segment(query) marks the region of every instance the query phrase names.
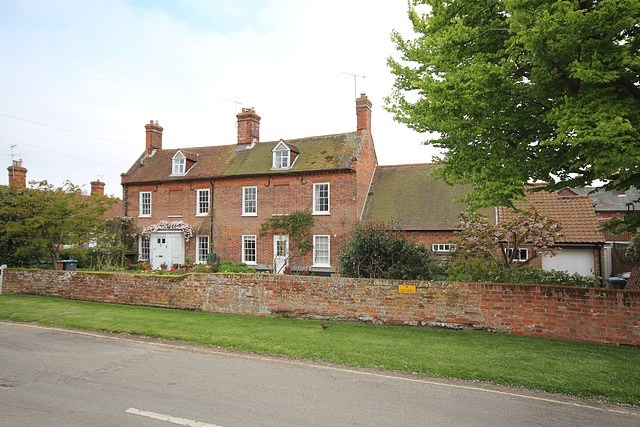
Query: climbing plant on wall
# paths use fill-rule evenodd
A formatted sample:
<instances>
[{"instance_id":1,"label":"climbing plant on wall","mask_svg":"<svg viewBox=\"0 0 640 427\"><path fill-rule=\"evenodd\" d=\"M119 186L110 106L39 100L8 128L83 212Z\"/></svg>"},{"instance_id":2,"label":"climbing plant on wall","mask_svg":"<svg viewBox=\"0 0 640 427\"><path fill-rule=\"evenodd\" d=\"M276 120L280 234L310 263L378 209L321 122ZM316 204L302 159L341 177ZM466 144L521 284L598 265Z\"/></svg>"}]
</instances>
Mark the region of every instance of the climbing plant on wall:
<instances>
[{"instance_id":1,"label":"climbing plant on wall","mask_svg":"<svg viewBox=\"0 0 640 427\"><path fill-rule=\"evenodd\" d=\"M310 252L313 248L313 238L311 232L311 228L314 223L314 219L310 212L304 211L297 211L287 215L271 217L264 221L261 226L260 235L263 236L267 234L276 235L289 235L289 247L290 257L300 257Z\"/></svg>"}]
</instances>

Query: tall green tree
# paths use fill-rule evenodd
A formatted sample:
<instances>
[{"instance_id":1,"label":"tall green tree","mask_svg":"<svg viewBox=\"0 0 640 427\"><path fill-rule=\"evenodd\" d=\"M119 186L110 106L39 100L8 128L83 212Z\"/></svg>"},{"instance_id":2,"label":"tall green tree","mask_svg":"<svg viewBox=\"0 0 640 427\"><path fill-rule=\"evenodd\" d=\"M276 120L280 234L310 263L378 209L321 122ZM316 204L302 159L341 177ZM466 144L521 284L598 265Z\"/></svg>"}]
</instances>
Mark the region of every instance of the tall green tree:
<instances>
[{"instance_id":1,"label":"tall green tree","mask_svg":"<svg viewBox=\"0 0 640 427\"><path fill-rule=\"evenodd\" d=\"M63 245L87 243L94 238L105 225L104 212L115 202L113 198L95 195L88 196L82 194L81 188L69 182L57 188L45 181L32 183L33 189L19 189L8 187L3 189L0 201L0 246L4 245L9 255L17 260L26 259L30 260L46 254L55 268Z\"/></svg>"},{"instance_id":2,"label":"tall green tree","mask_svg":"<svg viewBox=\"0 0 640 427\"><path fill-rule=\"evenodd\" d=\"M610 189L640 186L640 0L452 0L447 2L410 0L409 14L416 37L408 40L395 32L392 37L402 58L388 60L396 79L393 93L387 100L387 108L397 120L420 132L435 132L436 136L429 143L443 150L441 161L445 166L437 171L447 182L473 184L474 188L466 200L475 207L497 205L512 206L512 199L524 196L524 185L532 180L550 182L542 191L554 191L564 187L587 186L600 179ZM640 217L636 217L632 229L640 223Z\"/></svg>"}]
</instances>

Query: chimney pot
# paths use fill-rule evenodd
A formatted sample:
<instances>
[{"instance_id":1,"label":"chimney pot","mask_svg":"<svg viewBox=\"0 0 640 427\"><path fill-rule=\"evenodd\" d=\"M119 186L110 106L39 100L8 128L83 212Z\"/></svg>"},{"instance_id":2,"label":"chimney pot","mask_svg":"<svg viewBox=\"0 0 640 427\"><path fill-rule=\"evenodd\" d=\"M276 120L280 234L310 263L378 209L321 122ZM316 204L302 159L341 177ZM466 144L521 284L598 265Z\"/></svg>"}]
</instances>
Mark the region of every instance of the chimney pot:
<instances>
[{"instance_id":1,"label":"chimney pot","mask_svg":"<svg viewBox=\"0 0 640 427\"><path fill-rule=\"evenodd\" d=\"M146 149L148 154L150 154L155 150L162 150L162 136L163 128L159 125L159 121L150 120L150 123L145 125L146 133Z\"/></svg>"},{"instance_id":2,"label":"chimney pot","mask_svg":"<svg viewBox=\"0 0 640 427\"><path fill-rule=\"evenodd\" d=\"M259 129L260 117L255 112L254 108L242 108L242 112L237 115L237 144L240 146L248 146L255 142L259 142Z\"/></svg>"},{"instance_id":3,"label":"chimney pot","mask_svg":"<svg viewBox=\"0 0 640 427\"><path fill-rule=\"evenodd\" d=\"M102 196L104 195L104 191L105 183L104 183L99 180L90 183L91 185L91 195L97 194L96 195Z\"/></svg>"},{"instance_id":4,"label":"chimney pot","mask_svg":"<svg viewBox=\"0 0 640 427\"><path fill-rule=\"evenodd\" d=\"M372 103L367 97L365 93L361 93L360 98L356 99L357 125L357 134L360 135L364 130L371 137L371 109Z\"/></svg>"},{"instance_id":5,"label":"chimney pot","mask_svg":"<svg viewBox=\"0 0 640 427\"><path fill-rule=\"evenodd\" d=\"M23 167L23 163L22 160L14 160L11 166L8 167L9 181L9 186L22 188L26 188L26 179L27 169Z\"/></svg>"}]
</instances>

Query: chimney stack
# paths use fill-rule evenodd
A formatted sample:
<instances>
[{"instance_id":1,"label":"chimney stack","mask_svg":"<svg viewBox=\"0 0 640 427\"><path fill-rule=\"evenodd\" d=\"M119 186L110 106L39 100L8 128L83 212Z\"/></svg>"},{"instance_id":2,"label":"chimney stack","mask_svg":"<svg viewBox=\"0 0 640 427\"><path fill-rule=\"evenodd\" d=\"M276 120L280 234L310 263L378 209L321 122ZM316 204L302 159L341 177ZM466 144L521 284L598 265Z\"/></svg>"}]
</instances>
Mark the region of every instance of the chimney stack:
<instances>
[{"instance_id":1,"label":"chimney stack","mask_svg":"<svg viewBox=\"0 0 640 427\"><path fill-rule=\"evenodd\" d=\"M255 142L259 142L259 123L261 118L255 112L254 108L242 108L242 112L237 114L237 124L238 140L237 142L238 146L249 146Z\"/></svg>"},{"instance_id":2,"label":"chimney stack","mask_svg":"<svg viewBox=\"0 0 640 427\"><path fill-rule=\"evenodd\" d=\"M104 183L99 180L90 183L91 185L91 195L105 196L104 195L104 191L105 183Z\"/></svg>"},{"instance_id":3,"label":"chimney stack","mask_svg":"<svg viewBox=\"0 0 640 427\"><path fill-rule=\"evenodd\" d=\"M9 177L9 186L22 188L26 188L26 179L27 169L22 166L22 160L14 160L12 166L8 167Z\"/></svg>"},{"instance_id":4,"label":"chimney stack","mask_svg":"<svg viewBox=\"0 0 640 427\"><path fill-rule=\"evenodd\" d=\"M155 150L162 150L162 136L163 128L160 126L158 121L155 122L151 119L150 123L145 125L146 133L146 149L148 154L150 154Z\"/></svg>"},{"instance_id":5,"label":"chimney stack","mask_svg":"<svg viewBox=\"0 0 640 427\"><path fill-rule=\"evenodd\" d=\"M372 104L364 93L361 94L360 98L356 99L357 121L357 135L361 134L363 130L366 131L367 135L371 137L371 108Z\"/></svg>"}]
</instances>

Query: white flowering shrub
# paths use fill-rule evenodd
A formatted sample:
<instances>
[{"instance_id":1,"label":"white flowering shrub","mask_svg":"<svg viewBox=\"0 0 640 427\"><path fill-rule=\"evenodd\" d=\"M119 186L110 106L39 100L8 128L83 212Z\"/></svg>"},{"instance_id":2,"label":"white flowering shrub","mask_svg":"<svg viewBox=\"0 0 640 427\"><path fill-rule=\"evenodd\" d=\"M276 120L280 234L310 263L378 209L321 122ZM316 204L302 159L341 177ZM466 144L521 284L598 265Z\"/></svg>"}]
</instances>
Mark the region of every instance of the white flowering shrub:
<instances>
[{"instance_id":1,"label":"white flowering shrub","mask_svg":"<svg viewBox=\"0 0 640 427\"><path fill-rule=\"evenodd\" d=\"M185 241L187 243L194 234L194 228L190 225L182 221L166 221L162 220L155 224L150 225L143 228L140 234L144 236L149 236L153 232L160 231L173 230L177 230L182 231Z\"/></svg>"},{"instance_id":2,"label":"white flowering shrub","mask_svg":"<svg viewBox=\"0 0 640 427\"><path fill-rule=\"evenodd\" d=\"M462 230L456 233L460 239L459 249L463 254L491 258L505 267L525 265L533 259L541 255L555 255L560 249L554 246L556 240L562 236L562 231L558 222L541 214L532 206L529 211L523 211L518 213L511 218L495 224L482 215L467 213L460 214L461 226ZM518 249L524 246L528 248L528 260L517 259Z\"/></svg>"}]
</instances>

